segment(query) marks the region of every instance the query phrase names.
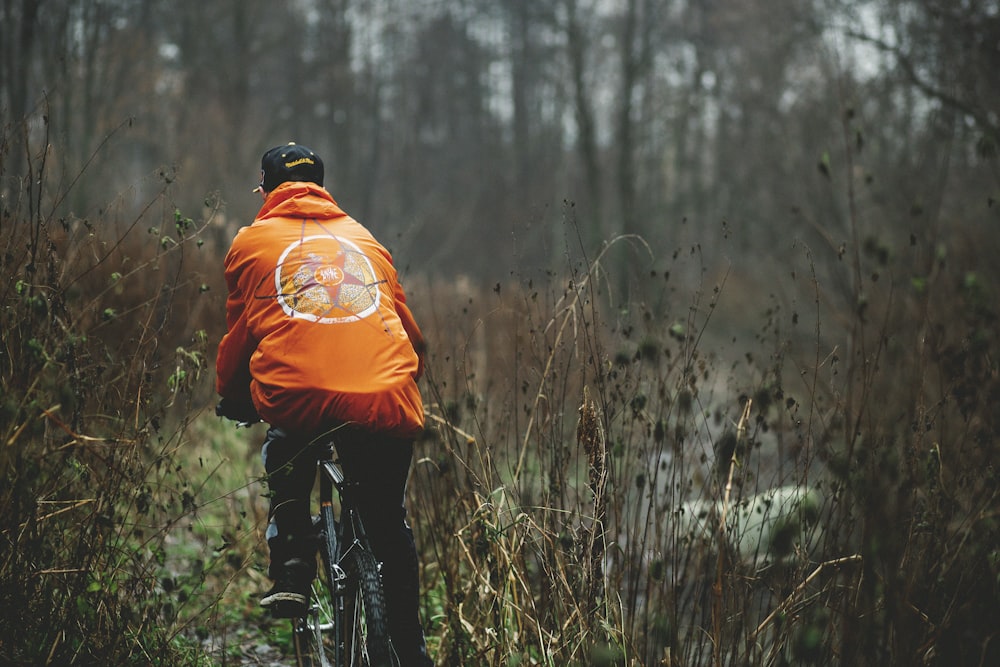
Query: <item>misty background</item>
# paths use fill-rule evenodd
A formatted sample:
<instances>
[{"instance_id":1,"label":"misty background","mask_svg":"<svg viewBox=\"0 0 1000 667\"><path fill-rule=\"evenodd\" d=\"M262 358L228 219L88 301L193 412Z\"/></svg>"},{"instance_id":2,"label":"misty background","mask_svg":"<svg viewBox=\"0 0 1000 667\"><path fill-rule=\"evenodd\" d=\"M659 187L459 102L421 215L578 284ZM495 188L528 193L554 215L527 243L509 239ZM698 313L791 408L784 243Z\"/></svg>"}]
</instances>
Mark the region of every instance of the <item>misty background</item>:
<instances>
[{"instance_id":1,"label":"misty background","mask_svg":"<svg viewBox=\"0 0 1000 667\"><path fill-rule=\"evenodd\" d=\"M856 280L841 262L846 238L857 235L876 267L891 248L911 248L906 271L926 273L942 240L963 243L973 268L991 272L997 244L997 144L1000 104L1000 13L998 3L931 0L314 0L138 1L3 0L0 4L0 123L28 125L32 145L2 152L0 197L17 191L12 182L44 164L56 189L73 184L70 196L55 201L56 217L94 218L111 211L124 220L166 181L178 209L197 218L207 200L221 200L225 212L216 232L220 247L258 211L259 156L268 148L291 140L308 145L325 158L327 188L348 212L370 227L394 252L403 272L465 277L486 284L543 275L595 257L604 241L635 234L647 244L622 244L607 261L606 270L655 307L662 280L682 254L700 254L688 277L700 281L699 272L728 272L730 283L763 290L805 256L834 295Z\"/></svg>"}]
</instances>

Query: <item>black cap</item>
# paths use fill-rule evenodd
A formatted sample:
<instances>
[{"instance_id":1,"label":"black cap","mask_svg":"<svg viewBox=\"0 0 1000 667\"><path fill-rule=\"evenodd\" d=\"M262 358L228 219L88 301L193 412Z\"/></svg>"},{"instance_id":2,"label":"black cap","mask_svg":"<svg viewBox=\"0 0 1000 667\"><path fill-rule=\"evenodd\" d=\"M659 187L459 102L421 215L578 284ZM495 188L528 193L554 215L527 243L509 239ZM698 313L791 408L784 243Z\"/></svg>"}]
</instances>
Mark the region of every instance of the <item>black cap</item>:
<instances>
[{"instance_id":1,"label":"black cap","mask_svg":"<svg viewBox=\"0 0 1000 667\"><path fill-rule=\"evenodd\" d=\"M261 176L260 189L269 192L275 189L279 185L288 181L302 181L311 182L323 186L324 168L322 160L310 149L291 142L287 145L274 147L263 154L261 161Z\"/></svg>"}]
</instances>

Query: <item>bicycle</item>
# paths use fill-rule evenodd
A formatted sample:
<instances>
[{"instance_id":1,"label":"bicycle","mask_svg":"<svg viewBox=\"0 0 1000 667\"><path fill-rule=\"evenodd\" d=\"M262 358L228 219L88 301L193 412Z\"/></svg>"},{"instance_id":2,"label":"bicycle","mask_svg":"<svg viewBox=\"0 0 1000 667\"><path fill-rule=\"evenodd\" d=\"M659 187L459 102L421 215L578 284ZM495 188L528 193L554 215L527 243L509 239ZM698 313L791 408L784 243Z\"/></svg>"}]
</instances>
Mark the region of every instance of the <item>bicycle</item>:
<instances>
[{"instance_id":1,"label":"bicycle","mask_svg":"<svg viewBox=\"0 0 1000 667\"><path fill-rule=\"evenodd\" d=\"M333 458L335 443L331 440L318 445L319 491L320 509L313 522L317 529L322 566L313 585L312 603L306 616L292 621L295 649L299 667L330 667L328 652L332 654L335 667L400 667L388 633L386 606L380 571L380 565L369 545L361 517L352 500L351 493L354 486ZM335 517L334 490L339 498L340 513ZM330 633L332 652L324 640L324 633Z\"/></svg>"},{"instance_id":2,"label":"bicycle","mask_svg":"<svg viewBox=\"0 0 1000 667\"><path fill-rule=\"evenodd\" d=\"M330 434L314 445L319 476L319 512L312 517L318 540L321 565L313 582L310 606L305 616L292 619L293 643L298 667L400 667L388 633L387 614L379 563L370 546L361 517L352 499L353 482L348 478L334 457L336 451L334 435ZM237 421L237 427L253 425L251 421ZM215 411L221 416L227 417L221 405Z\"/></svg>"}]
</instances>

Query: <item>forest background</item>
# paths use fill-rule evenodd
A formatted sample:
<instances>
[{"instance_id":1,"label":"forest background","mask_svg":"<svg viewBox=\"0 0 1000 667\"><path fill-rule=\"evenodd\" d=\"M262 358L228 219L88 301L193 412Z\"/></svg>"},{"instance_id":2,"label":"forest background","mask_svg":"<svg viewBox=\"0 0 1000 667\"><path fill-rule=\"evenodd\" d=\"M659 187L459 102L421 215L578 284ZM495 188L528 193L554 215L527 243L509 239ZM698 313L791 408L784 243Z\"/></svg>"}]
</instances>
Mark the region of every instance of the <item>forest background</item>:
<instances>
[{"instance_id":1,"label":"forest background","mask_svg":"<svg viewBox=\"0 0 1000 667\"><path fill-rule=\"evenodd\" d=\"M1000 663L997 461L1000 387L997 330L1000 103L1000 3L989 0L529 0L70 1L2 0L0 8L0 247L3 253L0 577L0 662L12 664L252 664L281 659L288 633L253 609L262 560L257 433L237 434L211 416L214 350L224 328L221 259L234 232L256 213L260 154L270 146L297 140L324 156L330 193L391 248L431 347L425 390L429 424L411 483L411 517L420 542L429 642L441 665L992 664Z\"/></svg>"}]
</instances>

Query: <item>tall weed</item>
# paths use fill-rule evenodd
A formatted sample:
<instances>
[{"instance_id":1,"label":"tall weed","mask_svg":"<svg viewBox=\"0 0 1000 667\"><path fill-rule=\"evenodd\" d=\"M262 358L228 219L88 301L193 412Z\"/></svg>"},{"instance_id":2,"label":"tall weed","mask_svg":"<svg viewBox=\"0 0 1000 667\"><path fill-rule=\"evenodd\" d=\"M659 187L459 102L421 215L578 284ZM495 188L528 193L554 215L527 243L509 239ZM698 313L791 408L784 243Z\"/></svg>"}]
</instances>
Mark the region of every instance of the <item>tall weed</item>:
<instances>
[{"instance_id":1,"label":"tall weed","mask_svg":"<svg viewBox=\"0 0 1000 667\"><path fill-rule=\"evenodd\" d=\"M751 341L728 334L750 328L726 312L727 306L755 297L727 273L686 295L679 289L659 312L638 302L617 306L602 280L601 258L548 295L525 283L477 293L466 285L427 285L420 304L434 352L428 379L430 420L411 488L414 520L425 566L426 608L441 665L992 664L1000 649L996 626L1000 564L997 528L998 383L995 282L956 254L925 279L893 280L891 273L910 276L906 257L861 251L864 272L883 261L878 289L866 285L863 308L837 312L807 253L792 279L801 289L798 304L767 303Z\"/></svg>"},{"instance_id":2,"label":"tall weed","mask_svg":"<svg viewBox=\"0 0 1000 667\"><path fill-rule=\"evenodd\" d=\"M3 320L0 354L0 465L5 479L0 494L0 662L7 664L172 664L179 659L176 597L164 594L161 568L167 557L167 528L196 508L191 486L173 456L180 445L209 359L206 331L196 329L201 298L209 287L200 273L199 237L213 211L197 222L169 205L169 177L162 173L149 176L161 186L146 202L123 196L91 218L63 212L66 192L49 191L47 165L53 151L46 141L35 148L25 141L30 174L4 174L0 226L0 270L6 278L0 286ZM20 144L4 139L4 151Z\"/></svg>"}]
</instances>

